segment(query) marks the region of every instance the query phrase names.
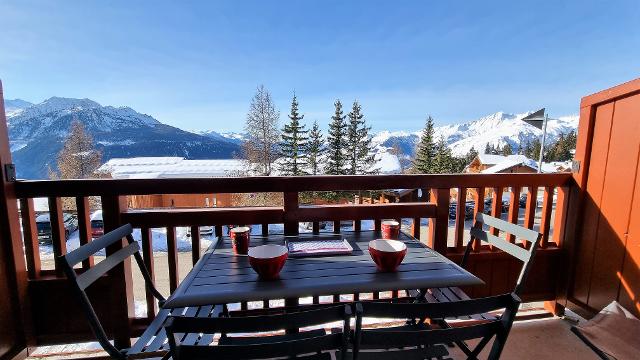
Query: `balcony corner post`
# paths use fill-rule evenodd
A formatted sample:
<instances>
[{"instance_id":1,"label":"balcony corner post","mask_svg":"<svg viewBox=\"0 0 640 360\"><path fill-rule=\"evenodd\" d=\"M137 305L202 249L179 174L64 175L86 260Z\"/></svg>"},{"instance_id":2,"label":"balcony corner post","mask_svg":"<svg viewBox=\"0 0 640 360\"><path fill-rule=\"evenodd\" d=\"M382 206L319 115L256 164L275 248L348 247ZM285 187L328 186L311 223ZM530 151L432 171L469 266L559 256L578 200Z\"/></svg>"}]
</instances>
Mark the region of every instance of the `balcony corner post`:
<instances>
[{"instance_id":1,"label":"balcony corner post","mask_svg":"<svg viewBox=\"0 0 640 360\"><path fill-rule=\"evenodd\" d=\"M114 299L124 299L125 301L115 301L110 309L110 314L114 344L118 348L126 348L131 346L132 329L131 328L131 318L135 317L134 305L131 260L127 259L109 271L109 275L112 279L110 296ZM103 213L104 231L107 232L115 229L123 224L121 215L127 208L126 196L102 196L101 198ZM106 249L107 255L113 254L124 246L122 241L113 244Z\"/></svg>"}]
</instances>

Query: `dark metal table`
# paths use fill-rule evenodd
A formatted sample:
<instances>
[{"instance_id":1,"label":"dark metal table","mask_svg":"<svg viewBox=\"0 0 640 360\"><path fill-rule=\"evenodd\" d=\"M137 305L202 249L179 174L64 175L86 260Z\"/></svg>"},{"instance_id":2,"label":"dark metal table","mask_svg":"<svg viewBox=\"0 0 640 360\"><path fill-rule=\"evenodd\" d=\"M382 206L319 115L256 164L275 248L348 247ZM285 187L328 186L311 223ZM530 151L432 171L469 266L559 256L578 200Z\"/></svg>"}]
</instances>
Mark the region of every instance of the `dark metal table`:
<instances>
[{"instance_id":1,"label":"dark metal table","mask_svg":"<svg viewBox=\"0 0 640 360\"><path fill-rule=\"evenodd\" d=\"M400 240L405 242L408 248L407 255L396 273L378 272L368 252L368 242L381 236L373 231L346 232L338 235L349 241L354 250L351 255L294 258L289 257L280 275L280 279L273 281L261 281L252 269L246 256L234 256L232 252L229 237L222 237L213 243L165 304L163 308L172 308L233 303L249 301L304 297L318 295L365 293L403 289L420 289L436 287L475 285L483 284L483 281L411 237L401 233ZM286 238L281 235L271 235L267 237L251 237L251 247L266 244L284 244ZM302 234L296 238L305 239L314 239L312 234ZM318 235L326 240L328 235Z\"/></svg>"}]
</instances>

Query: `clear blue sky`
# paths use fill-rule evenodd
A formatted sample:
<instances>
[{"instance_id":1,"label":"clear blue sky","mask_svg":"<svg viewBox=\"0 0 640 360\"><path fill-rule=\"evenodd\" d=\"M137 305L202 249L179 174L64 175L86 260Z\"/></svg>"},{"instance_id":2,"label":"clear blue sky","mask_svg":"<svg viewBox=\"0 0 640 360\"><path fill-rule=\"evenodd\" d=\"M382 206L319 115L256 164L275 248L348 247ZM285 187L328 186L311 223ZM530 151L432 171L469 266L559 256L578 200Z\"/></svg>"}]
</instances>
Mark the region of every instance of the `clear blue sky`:
<instances>
[{"instance_id":1,"label":"clear blue sky","mask_svg":"<svg viewBox=\"0 0 640 360\"><path fill-rule=\"evenodd\" d=\"M106 105L127 105L167 123L188 129L241 130L249 102L258 84L263 84L272 92L284 120L294 89L307 119L327 123L337 97L350 104L355 98L362 102L365 115L375 130L421 129L426 114L432 114L440 124L473 119L495 111L522 112L546 106L553 116L577 114L581 96L640 76L640 1L303 1L23 1L3 0L0 4L0 73L6 97L38 102L52 96L87 97Z\"/></svg>"}]
</instances>

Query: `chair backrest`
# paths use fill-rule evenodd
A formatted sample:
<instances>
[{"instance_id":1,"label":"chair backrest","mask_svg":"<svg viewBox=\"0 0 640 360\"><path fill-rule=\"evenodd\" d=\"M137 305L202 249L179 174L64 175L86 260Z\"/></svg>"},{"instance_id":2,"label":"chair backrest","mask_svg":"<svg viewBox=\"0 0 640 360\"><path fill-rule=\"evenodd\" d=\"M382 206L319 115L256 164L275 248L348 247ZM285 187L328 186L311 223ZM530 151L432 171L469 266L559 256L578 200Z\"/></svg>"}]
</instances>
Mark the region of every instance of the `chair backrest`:
<instances>
[{"instance_id":1,"label":"chair backrest","mask_svg":"<svg viewBox=\"0 0 640 360\"><path fill-rule=\"evenodd\" d=\"M373 346L382 349L391 347L395 348L416 346L420 345L429 346L459 342L474 339L481 339L475 349L471 351L469 358L475 358L489 341L495 336L489 359L498 359L514 320L520 301L517 295L512 293L490 297L452 302L434 303L426 303L420 302L410 303L366 302L356 303L356 325L354 345L354 355L357 359L360 347L365 346L369 349ZM500 309L505 309L502 316L493 320L461 327L437 328L424 327L420 328L403 327L399 329L390 328L362 329L362 321L364 317L401 319L424 318L439 319L463 316L493 311Z\"/></svg>"},{"instance_id":2,"label":"chair backrest","mask_svg":"<svg viewBox=\"0 0 640 360\"><path fill-rule=\"evenodd\" d=\"M542 234L535 231L479 212L476 216L476 224L470 230L471 236L466 248L461 264L463 268L471 251L474 238L490 244L518 259L524 263L515 286L514 293L519 296L523 288L531 266L533 258L538 247ZM518 239L522 239L527 246L523 247L491 234L482 228L483 224L513 235Z\"/></svg>"},{"instance_id":3,"label":"chair backrest","mask_svg":"<svg viewBox=\"0 0 640 360\"><path fill-rule=\"evenodd\" d=\"M114 347L110 342L97 316L85 291L88 287L109 271L132 255L134 256L144 278L147 286L160 302L165 300L153 285L150 275L139 252L139 246L132 236L132 228L131 224L126 224L58 258L58 260L78 297L92 330L103 348L114 358L125 358L126 356L124 352ZM128 245L113 253L94 266L79 274L72 268L98 252L123 239L127 239Z\"/></svg>"},{"instance_id":4,"label":"chair backrest","mask_svg":"<svg viewBox=\"0 0 640 360\"><path fill-rule=\"evenodd\" d=\"M342 355L346 353L349 341L350 320L352 316L352 310L350 305L345 304L302 311L267 315L236 317L204 318L178 316L169 318L165 325L173 359L249 359L272 358L285 356L290 357L303 354L318 353L322 351L341 350ZM179 343L183 335L196 333L209 334L251 333L277 331L287 328L297 328L315 326L338 321L342 322L342 332L310 337L302 337L288 338L272 342L261 342L253 344L204 346L200 345L185 345Z\"/></svg>"}]
</instances>

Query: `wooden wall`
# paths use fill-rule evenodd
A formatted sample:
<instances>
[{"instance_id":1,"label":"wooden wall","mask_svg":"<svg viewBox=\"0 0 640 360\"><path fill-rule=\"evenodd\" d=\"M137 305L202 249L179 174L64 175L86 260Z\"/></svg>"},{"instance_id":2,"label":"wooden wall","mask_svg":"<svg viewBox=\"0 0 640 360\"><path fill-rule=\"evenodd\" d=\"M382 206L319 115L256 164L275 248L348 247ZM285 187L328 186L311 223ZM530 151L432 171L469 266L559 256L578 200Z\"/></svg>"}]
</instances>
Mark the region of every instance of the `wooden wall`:
<instances>
[{"instance_id":1,"label":"wooden wall","mask_svg":"<svg viewBox=\"0 0 640 360\"><path fill-rule=\"evenodd\" d=\"M586 97L582 100L576 160L580 162L580 171L573 176L577 183L577 206L578 217L573 254L574 271L568 291L569 299L572 303L590 311L598 311L612 301L617 300L628 309L640 316L640 178L638 174L640 165L640 78L605 91Z\"/></svg>"},{"instance_id":2,"label":"wooden wall","mask_svg":"<svg viewBox=\"0 0 640 360\"><path fill-rule=\"evenodd\" d=\"M150 208L179 207L205 207L208 201L209 207L213 207L214 203L219 207L229 207L234 205L232 194L157 194L153 195L136 195L128 196L128 204L129 208L137 208L135 209Z\"/></svg>"}]
</instances>

